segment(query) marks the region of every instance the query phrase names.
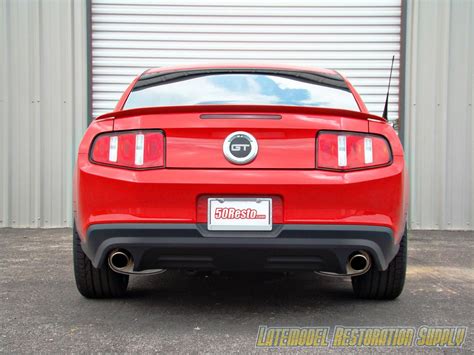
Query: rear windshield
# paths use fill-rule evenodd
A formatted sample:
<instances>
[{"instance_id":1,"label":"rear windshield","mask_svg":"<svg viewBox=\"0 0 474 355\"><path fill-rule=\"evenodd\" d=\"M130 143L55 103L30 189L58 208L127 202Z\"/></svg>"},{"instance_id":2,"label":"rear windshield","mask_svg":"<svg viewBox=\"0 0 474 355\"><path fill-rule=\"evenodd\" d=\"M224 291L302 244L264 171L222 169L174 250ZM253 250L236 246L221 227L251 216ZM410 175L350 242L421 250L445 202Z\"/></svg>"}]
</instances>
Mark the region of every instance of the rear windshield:
<instances>
[{"instance_id":1,"label":"rear windshield","mask_svg":"<svg viewBox=\"0 0 474 355\"><path fill-rule=\"evenodd\" d=\"M240 104L265 105L285 105L319 107L344 109L360 111L355 99L343 80L338 80L344 84L332 85L324 82L320 83L295 77L254 73L230 73L193 76L184 76L170 80L163 79L157 80L146 79L140 80L130 94L123 109L164 106L203 105Z\"/></svg>"}]
</instances>

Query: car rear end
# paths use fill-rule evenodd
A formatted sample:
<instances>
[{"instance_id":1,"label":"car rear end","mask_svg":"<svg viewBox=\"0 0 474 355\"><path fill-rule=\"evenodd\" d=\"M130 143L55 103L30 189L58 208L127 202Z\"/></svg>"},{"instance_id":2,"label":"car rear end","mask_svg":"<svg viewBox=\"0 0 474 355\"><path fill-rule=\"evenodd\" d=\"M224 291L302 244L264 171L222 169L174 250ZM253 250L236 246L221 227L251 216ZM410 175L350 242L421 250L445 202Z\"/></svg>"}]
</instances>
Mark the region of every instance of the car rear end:
<instances>
[{"instance_id":1,"label":"car rear end","mask_svg":"<svg viewBox=\"0 0 474 355\"><path fill-rule=\"evenodd\" d=\"M169 84L185 85L190 76L163 79L163 73L147 73L135 81L124 95L116 111L98 118L89 127L80 145L75 176L75 222L80 246L94 268L110 267L113 271L126 274L157 272L164 269L273 271L314 271L329 274L348 274L354 276L363 269L386 270L399 251L405 228L407 183L402 147L394 130L381 118L368 114L353 88L336 73L323 73L319 85L325 93L332 88L354 101L356 108L309 106L294 103L308 98L302 87L292 87L286 82L276 80L270 88L268 80L279 74L264 72L265 80L254 81L274 96L286 99L277 103L235 102L235 89L225 103L216 99L183 105L149 105L150 98L154 100L157 92L164 96ZM359 271L350 266L355 255L367 259ZM287 72L278 77L311 84L312 76L290 78ZM256 72L244 67L237 73L224 70L223 75L245 75ZM205 72L194 77L198 78L221 75ZM202 82L193 90L211 90ZM193 93L178 91L186 99Z\"/></svg>"}]
</instances>

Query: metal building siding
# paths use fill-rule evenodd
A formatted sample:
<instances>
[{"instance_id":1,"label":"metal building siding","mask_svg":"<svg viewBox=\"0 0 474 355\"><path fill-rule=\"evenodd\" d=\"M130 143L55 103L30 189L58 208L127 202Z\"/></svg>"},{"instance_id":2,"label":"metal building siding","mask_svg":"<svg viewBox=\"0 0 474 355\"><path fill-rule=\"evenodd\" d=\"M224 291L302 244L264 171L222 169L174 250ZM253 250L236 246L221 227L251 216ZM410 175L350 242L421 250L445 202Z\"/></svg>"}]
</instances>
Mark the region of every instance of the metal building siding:
<instances>
[{"instance_id":1,"label":"metal building siding","mask_svg":"<svg viewBox=\"0 0 474 355\"><path fill-rule=\"evenodd\" d=\"M147 68L180 64L226 61L252 61L279 62L332 68L340 71L349 77L363 97L372 112L381 114L387 86L391 58L394 53L396 58L389 116L392 120L398 118L398 92L401 0L294 0L262 0L257 2L250 0L213 1L209 0L92 0L93 108L94 116L110 111L115 105L120 95L133 78Z\"/></svg>"},{"instance_id":2,"label":"metal building siding","mask_svg":"<svg viewBox=\"0 0 474 355\"><path fill-rule=\"evenodd\" d=\"M474 95L474 2L467 0L426 1L409 2L408 14L406 108L406 117L407 123L405 127L406 147L411 180L411 193L410 226L416 229L474 229L474 117L472 106Z\"/></svg>"},{"instance_id":3,"label":"metal building siding","mask_svg":"<svg viewBox=\"0 0 474 355\"><path fill-rule=\"evenodd\" d=\"M1 167L0 172L0 227L55 227L72 225L72 174L76 148L85 128L87 120L86 106L86 38L85 3L79 0L25 1L0 0L0 22L1 72L2 82L0 96Z\"/></svg>"}]
</instances>

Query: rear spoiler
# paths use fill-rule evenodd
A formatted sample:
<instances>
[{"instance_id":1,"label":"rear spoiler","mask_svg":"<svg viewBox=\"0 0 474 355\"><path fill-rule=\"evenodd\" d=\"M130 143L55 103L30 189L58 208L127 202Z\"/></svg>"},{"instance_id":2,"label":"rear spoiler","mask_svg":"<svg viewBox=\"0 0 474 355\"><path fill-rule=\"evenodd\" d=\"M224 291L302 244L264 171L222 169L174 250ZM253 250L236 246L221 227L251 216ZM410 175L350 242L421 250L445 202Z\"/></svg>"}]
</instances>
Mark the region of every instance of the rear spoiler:
<instances>
[{"instance_id":1,"label":"rear spoiler","mask_svg":"<svg viewBox=\"0 0 474 355\"><path fill-rule=\"evenodd\" d=\"M317 107L294 106L282 105L229 105L201 105L179 106L146 107L129 109L107 113L97 117L96 120L131 117L158 114L181 113L190 113L194 112L205 113L267 113L271 114L290 113L295 113L311 115L322 115L343 117L361 119L365 120L370 119L384 122L388 121L383 117L364 112L340 109Z\"/></svg>"},{"instance_id":2,"label":"rear spoiler","mask_svg":"<svg viewBox=\"0 0 474 355\"><path fill-rule=\"evenodd\" d=\"M159 72L153 73L143 73L133 87L132 91L136 91L158 85L166 84L197 77L209 75L237 73L250 74L263 74L274 75L319 85L351 92L344 78L338 73L324 73L308 71L294 70L287 70L267 68L210 68L206 69L184 70Z\"/></svg>"}]
</instances>

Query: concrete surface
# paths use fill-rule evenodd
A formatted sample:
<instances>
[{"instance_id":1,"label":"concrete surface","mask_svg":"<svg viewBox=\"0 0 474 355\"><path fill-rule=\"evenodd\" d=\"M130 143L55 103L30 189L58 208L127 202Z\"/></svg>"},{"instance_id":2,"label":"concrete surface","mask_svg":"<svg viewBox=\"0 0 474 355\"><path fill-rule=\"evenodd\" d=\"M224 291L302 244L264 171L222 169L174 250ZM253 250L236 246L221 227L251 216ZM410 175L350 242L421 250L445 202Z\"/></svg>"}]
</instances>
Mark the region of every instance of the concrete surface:
<instances>
[{"instance_id":1,"label":"concrete surface","mask_svg":"<svg viewBox=\"0 0 474 355\"><path fill-rule=\"evenodd\" d=\"M258 325L279 326L419 326L423 325L452 326L469 326L466 342L461 350L414 348L397 350L403 353L459 352L472 353L474 349L473 343L473 266L474 236L472 232L411 232L409 243L409 271L405 291L397 301L362 301L353 298L349 280L322 278L312 274L306 274L275 278L253 277L249 275L193 277L175 271L149 277L132 277L128 297L120 300L88 300L80 296L75 287L72 270L71 229L46 230L0 229L0 352L10 353L115 352L215 353L256 352L264 351L254 347ZM320 349L320 353L343 353L345 349ZM395 352L395 349L377 348L370 352ZM301 352L314 352L317 350L306 349Z\"/></svg>"}]
</instances>

